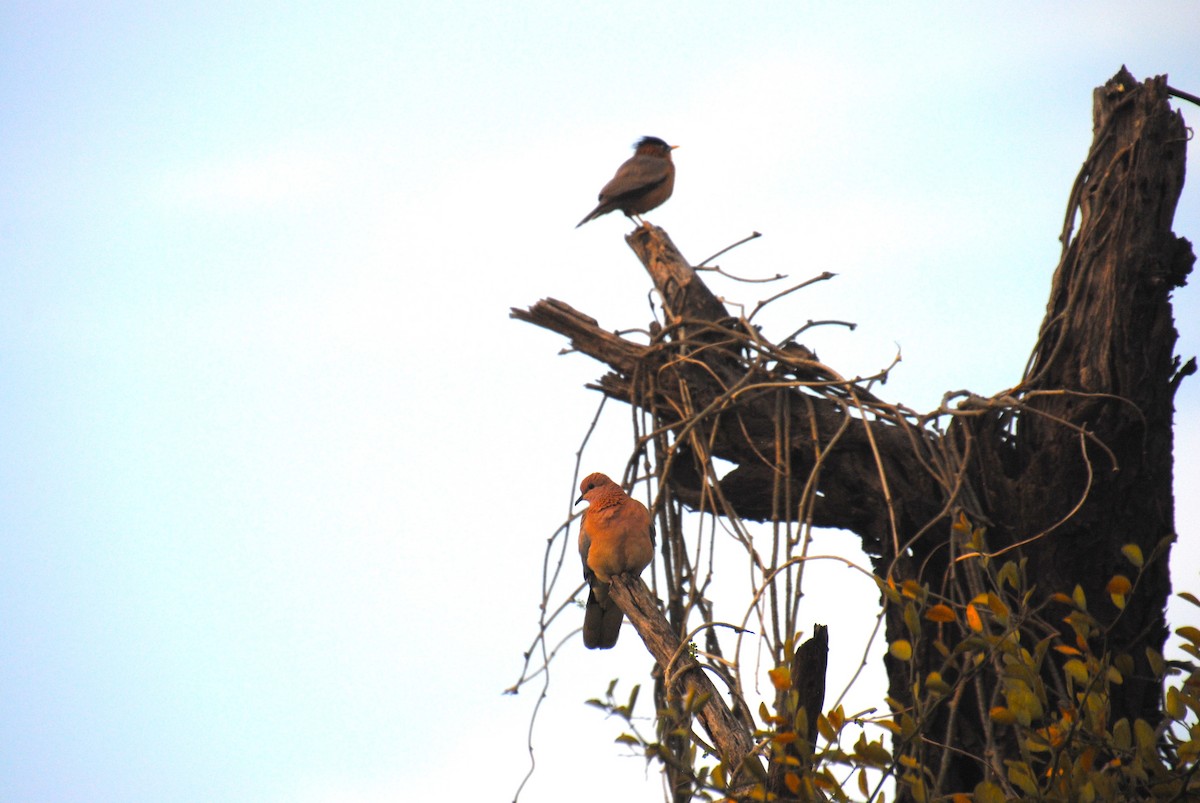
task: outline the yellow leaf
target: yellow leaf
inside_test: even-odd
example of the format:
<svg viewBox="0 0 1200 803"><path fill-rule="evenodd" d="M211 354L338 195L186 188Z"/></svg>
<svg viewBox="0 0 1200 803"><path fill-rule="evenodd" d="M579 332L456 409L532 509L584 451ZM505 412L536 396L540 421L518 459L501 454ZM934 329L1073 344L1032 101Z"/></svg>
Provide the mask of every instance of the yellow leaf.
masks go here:
<svg viewBox="0 0 1200 803"><path fill-rule="evenodd" d="M1065 672L1074 680L1080 684L1086 684L1088 681L1088 671L1086 665L1081 661L1076 659L1072 659L1065 662L1063 667Z"/></svg>
<svg viewBox="0 0 1200 803"><path fill-rule="evenodd" d="M901 597L895 586L894 580L890 577L885 581L877 577L875 579L880 590L889 601L897 604L901 602Z"/></svg>
<svg viewBox="0 0 1200 803"><path fill-rule="evenodd" d="M1027 794L1032 797L1040 797L1033 775L1028 765L1022 762L1012 761L1008 762L1008 780Z"/></svg>
<svg viewBox="0 0 1200 803"><path fill-rule="evenodd" d="M787 772L784 777L784 781L790 792L794 795L798 794L800 787L800 777L795 773L791 772Z"/></svg>
<svg viewBox="0 0 1200 803"><path fill-rule="evenodd" d="M989 715L992 720L1000 724L1009 725L1013 724L1016 720L1016 716L1009 708L1002 706L994 706L989 711Z"/></svg>
<svg viewBox="0 0 1200 803"><path fill-rule="evenodd" d="M1007 607L997 595L989 592L987 595L987 605L998 618L1007 619L1009 612Z"/></svg>
<svg viewBox="0 0 1200 803"><path fill-rule="evenodd" d="M1121 551L1128 560L1136 567L1141 568L1144 562L1142 551L1138 545L1130 543L1122 546Z"/></svg>
<svg viewBox="0 0 1200 803"><path fill-rule="evenodd" d="M1134 734L1135 742L1138 748L1149 753L1155 749L1155 741L1156 739L1154 730L1145 720L1139 719L1135 719L1134 724Z"/></svg>
<svg viewBox="0 0 1200 803"><path fill-rule="evenodd" d="M1081 655L1082 653L1077 649L1068 645L1055 645L1054 649L1062 654L1071 655Z"/></svg>
<svg viewBox="0 0 1200 803"><path fill-rule="evenodd" d="M981 632L983 629L983 624L978 612L973 604L968 604L966 608L966 619L969 626L974 632Z"/></svg>
<svg viewBox="0 0 1200 803"><path fill-rule="evenodd" d="M868 795L868 780L864 769L860 769L858 776L858 788L861 794L865 797Z"/></svg>
<svg viewBox="0 0 1200 803"><path fill-rule="evenodd" d="M979 784L975 787L973 796L975 803L1005 803L1006 797L1004 793L999 786L991 782L985 781Z"/></svg>
<svg viewBox="0 0 1200 803"><path fill-rule="evenodd" d="M789 668L786 666L768 670L768 674L773 685L776 690L787 690L792 686Z"/></svg>
<svg viewBox="0 0 1200 803"><path fill-rule="evenodd" d="M1200 600L1196 596L1189 592L1181 592L1176 595L1196 606L1200 606Z"/></svg>
<svg viewBox="0 0 1200 803"><path fill-rule="evenodd" d="M919 597L922 591L921 585L912 579L903 581L901 588L902 594L908 598L915 599Z"/></svg>
<svg viewBox="0 0 1200 803"><path fill-rule="evenodd" d="M1177 628L1175 632L1182 637L1193 644L1200 644L1200 630L1193 626L1182 626L1184 627Z"/></svg>
<svg viewBox="0 0 1200 803"><path fill-rule="evenodd" d="M1186 715L1186 708L1181 699L1178 690L1173 687L1169 687L1166 692L1165 704L1164 708L1166 713L1173 719L1178 720L1182 720Z"/></svg>
<svg viewBox="0 0 1200 803"><path fill-rule="evenodd" d="M817 723L818 730L821 736L831 743L836 742L838 738L838 734L829 721L824 715L819 715Z"/></svg>
<svg viewBox="0 0 1200 803"><path fill-rule="evenodd" d="M1132 584L1128 578L1120 573L1112 577L1108 582L1106 586L1106 591L1111 595L1127 595L1132 588Z"/></svg>
<svg viewBox="0 0 1200 803"><path fill-rule="evenodd" d="M925 682L926 687L937 694L948 694L951 690L950 685L945 682L942 676L939 672L934 671L929 673Z"/></svg>
<svg viewBox="0 0 1200 803"><path fill-rule="evenodd" d="M938 603L929 608L925 613L925 618L930 621L942 623L947 623L956 621L956 616L952 608L942 603Z"/></svg>
<svg viewBox="0 0 1200 803"><path fill-rule="evenodd" d="M889 650L890 654L895 658L901 661L909 661L912 656L912 648L910 642L903 639L899 639L890 643Z"/></svg>
<svg viewBox="0 0 1200 803"><path fill-rule="evenodd" d="M750 789L747 796L752 800L765 801L768 799L768 792L762 784L757 784Z"/></svg>

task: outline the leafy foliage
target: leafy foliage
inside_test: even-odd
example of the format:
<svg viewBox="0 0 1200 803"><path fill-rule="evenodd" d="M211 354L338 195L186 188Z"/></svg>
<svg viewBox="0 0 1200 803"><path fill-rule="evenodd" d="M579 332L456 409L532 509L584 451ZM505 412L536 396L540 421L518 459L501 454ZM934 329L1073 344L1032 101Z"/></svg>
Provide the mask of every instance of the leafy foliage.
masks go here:
<svg viewBox="0 0 1200 803"><path fill-rule="evenodd" d="M986 557L985 532L962 517L953 526L955 536L976 547L965 558L976 563L983 588L975 598L959 606L912 582L898 584L877 577L886 605L901 606L908 633L888 645L891 659L911 663L912 704L889 698L890 716L875 718L846 715L841 706L815 714L800 706L787 665L769 669L767 675L777 693L776 705L759 704L756 737L759 751L782 781L758 778L751 784L733 782L741 769L710 763L696 745L691 726L698 701L681 701L674 709L657 711L658 739L645 738L635 726L636 687L626 703L615 700L615 680L603 701L589 701L625 721L629 728L616 740L687 775L698 800L886 801L890 778L915 800L993 803L1012 801L1200 800L1200 664L1167 660L1152 650L1146 657L1162 687L1162 721L1111 719L1112 701L1135 666L1131 655L1105 652L1106 630L1089 612L1089 602L1080 588L1045 593L1027 583L1025 560L998 561ZM941 743L943 726L972 691L987 690L987 727L976 746L949 744L952 749L969 751L988 772L975 789L945 789L923 746ZM1166 558L1166 543L1147 556L1134 544L1121 548L1129 574L1115 574L1106 587L1118 609L1150 562ZM1176 629L1185 652L1200 662L1200 628L1185 625ZM919 668L912 656L931 646L943 659L936 669ZM685 737L689 752L681 755L666 737ZM1186 591L1178 596L1200 608L1200 599ZM1050 623L1056 619L1067 625L1061 631Z"/></svg>

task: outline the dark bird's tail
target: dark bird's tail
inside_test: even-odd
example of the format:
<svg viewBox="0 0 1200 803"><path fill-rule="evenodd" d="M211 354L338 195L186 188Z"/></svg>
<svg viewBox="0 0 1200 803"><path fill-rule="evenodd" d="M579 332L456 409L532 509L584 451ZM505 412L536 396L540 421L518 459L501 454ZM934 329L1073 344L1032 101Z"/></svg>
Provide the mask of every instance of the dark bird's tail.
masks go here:
<svg viewBox="0 0 1200 803"><path fill-rule="evenodd" d="M607 584L596 584L592 586L586 606L583 630L583 638L585 646L590 649L609 649L616 645L624 617L622 611L609 597Z"/></svg>
<svg viewBox="0 0 1200 803"><path fill-rule="evenodd" d="M606 204L601 203L578 223L575 228L579 228L584 224L611 210L606 208Z"/></svg>

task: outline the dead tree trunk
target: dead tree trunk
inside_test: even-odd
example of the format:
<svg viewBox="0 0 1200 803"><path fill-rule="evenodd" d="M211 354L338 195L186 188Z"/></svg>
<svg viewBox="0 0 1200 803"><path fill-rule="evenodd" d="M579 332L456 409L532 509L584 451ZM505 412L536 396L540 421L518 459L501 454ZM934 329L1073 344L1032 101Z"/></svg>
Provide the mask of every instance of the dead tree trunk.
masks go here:
<svg viewBox="0 0 1200 803"><path fill-rule="evenodd" d="M925 417L880 401L794 343L768 344L746 318L731 317L659 228L641 227L627 238L660 290L666 320L646 346L603 331L593 320L552 299L513 315L570 337L575 347L609 364L596 388L651 413L657 430L677 438L659 469L659 487L687 506L751 520L778 521L796 515L798 499L814 526L844 528L859 534L883 584L888 640L912 643L911 660L899 652L887 659L897 754L919 769L901 777L900 799L971 791L984 781L1018 795L1022 783L1003 762L1021 756L1005 722L1071 705L1074 680L1047 648L1051 642L1085 656L1100 656L1113 688L1109 718L1156 724L1162 718L1154 658L1166 637L1165 604L1170 588L1167 559L1174 536L1172 434L1174 390L1196 364L1176 359L1170 292L1184 283L1194 261L1190 244L1170 231L1183 181L1187 130L1167 101L1165 77L1138 84L1124 69L1094 94L1094 142L1071 194L1047 313L1027 373L1015 388L991 398L949 393L941 409ZM737 466L718 481L694 457L702 444L705 458L719 457ZM956 691L951 695L925 694L933 671ZM952 627L979 647L949 651ZM937 601L946 612L933 617L912 607ZM949 416L944 432L928 425ZM1024 686L1034 698L1021 709Z"/></svg>
<svg viewBox="0 0 1200 803"><path fill-rule="evenodd" d="M1002 559L1024 558L1029 583L1044 591L1071 594L1078 585L1097 624L1083 638L1123 670L1120 691L1112 695L1110 719L1159 723L1161 684L1148 662L1146 649L1161 652L1167 632L1165 607L1170 588L1167 556L1174 537L1172 438L1174 392L1181 378L1195 369L1194 360L1180 368L1169 293L1184 284L1194 261L1189 242L1172 234L1172 217L1183 186L1187 132L1182 117L1168 107L1165 76L1139 84L1124 69L1094 93L1094 141L1070 196L1062 238L1063 250L1037 345L1024 379L1008 396L989 400L963 399L962 406L979 414L956 417L947 435L962 458L963 509L988 527L986 550ZM926 766L944 766L944 789L968 791L988 770L974 756L985 755L988 724L965 710L985 711L1003 700L994 681L971 686L957 713L948 707L938 712L934 729L967 755L914 746ZM936 581L952 598L969 599L978 592L965 571L954 572L955 553L931 533L912 544L912 554L897 557L896 578ZM1121 547L1135 544L1147 561L1122 610L1108 588L1111 578L1133 574ZM912 673L889 658L892 696L911 701ZM1058 605L1045 616L1079 647L1068 606ZM1064 678L1047 661L1041 680L1063 690ZM935 668L942 660L929 645L913 665ZM896 608L887 621L891 638L907 633ZM989 769L1001 774L1000 756L994 756Z"/></svg>

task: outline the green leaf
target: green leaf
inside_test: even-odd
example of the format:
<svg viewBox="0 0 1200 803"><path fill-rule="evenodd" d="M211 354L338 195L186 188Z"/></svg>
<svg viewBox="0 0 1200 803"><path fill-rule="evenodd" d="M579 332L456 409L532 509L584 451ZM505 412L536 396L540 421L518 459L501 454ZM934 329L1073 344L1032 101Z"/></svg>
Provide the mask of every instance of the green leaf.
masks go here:
<svg viewBox="0 0 1200 803"><path fill-rule="evenodd" d="M906 626L911 637L919 640L921 633L921 627L918 613L914 604L910 602L905 605L903 615Z"/></svg>
<svg viewBox="0 0 1200 803"><path fill-rule="evenodd" d="M1139 751L1153 753L1156 748L1156 742L1154 730L1145 720L1139 718L1134 721L1134 737Z"/></svg>
<svg viewBox="0 0 1200 803"><path fill-rule="evenodd" d="M1163 676L1165 669L1165 665L1163 657L1159 652L1150 648L1146 648L1146 654L1147 660L1155 677L1159 678Z"/></svg>
<svg viewBox="0 0 1200 803"><path fill-rule="evenodd" d="M1127 718L1121 718L1113 726L1112 733L1113 743L1118 750L1128 750L1132 745L1132 736L1129 722Z"/></svg>
<svg viewBox="0 0 1200 803"><path fill-rule="evenodd" d="M1015 591L1019 589L1018 573L1017 564L1013 561L1008 561L1003 565L998 573L997 578L998 583L1001 587L1007 582Z"/></svg>

